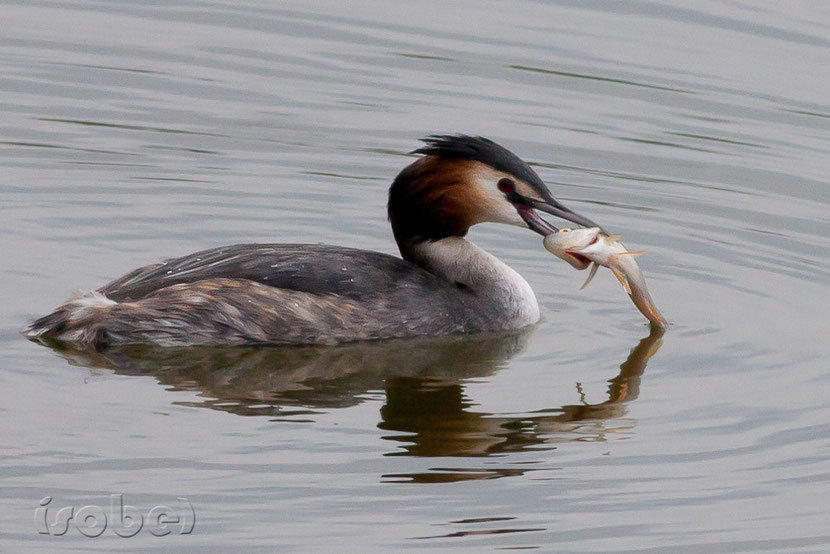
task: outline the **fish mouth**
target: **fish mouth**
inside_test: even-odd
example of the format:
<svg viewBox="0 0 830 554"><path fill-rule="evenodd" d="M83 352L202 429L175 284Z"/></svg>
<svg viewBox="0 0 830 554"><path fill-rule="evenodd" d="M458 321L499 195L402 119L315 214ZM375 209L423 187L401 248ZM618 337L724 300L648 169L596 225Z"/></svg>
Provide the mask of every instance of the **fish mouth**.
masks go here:
<svg viewBox="0 0 830 554"><path fill-rule="evenodd" d="M583 255L576 252L568 251L566 249L565 253L576 260L580 265L588 266L592 261Z"/></svg>
<svg viewBox="0 0 830 554"><path fill-rule="evenodd" d="M577 262L585 266L589 265L593 261L581 253L581 251L595 244L599 241L599 232L587 245L583 246L578 249L568 249L564 250L565 253L577 260Z"/></svg>

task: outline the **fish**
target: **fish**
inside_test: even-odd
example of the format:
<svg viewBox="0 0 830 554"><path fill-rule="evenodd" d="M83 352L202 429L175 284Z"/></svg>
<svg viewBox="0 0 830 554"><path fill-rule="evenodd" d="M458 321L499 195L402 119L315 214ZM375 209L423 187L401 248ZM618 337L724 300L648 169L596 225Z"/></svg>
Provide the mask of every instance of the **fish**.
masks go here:
<svg viewBox="0 0 830 554"><path fill-rule="evenodd" d="M619 234L608 234L598 227L573 229L563 228L546 236L543 242L545 249L565 261L578 270L583 270L593 263L591 270L581 289L585 288L593 278L599 266L608 267L615 276L636 307L652 324L660 329L666 329L667 323L656 307L648 291L644 277L634 257L644 253L644 250L630 251L621 243Z"/></svg>

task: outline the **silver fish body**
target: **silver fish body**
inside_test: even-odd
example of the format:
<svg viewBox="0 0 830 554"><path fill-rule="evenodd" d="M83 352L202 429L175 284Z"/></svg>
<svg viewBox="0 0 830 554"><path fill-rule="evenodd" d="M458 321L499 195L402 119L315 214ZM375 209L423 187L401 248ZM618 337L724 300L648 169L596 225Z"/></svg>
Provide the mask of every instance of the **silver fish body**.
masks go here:
<svg viewBox="0 0 830 554"><path fill-rule="evenodd" d="M661 329L666 329L667 323L657 309L649 293L643 274L634 258L644 251L629 251L619 240L619 235L607 235L598 228L584 229L568 230L562 229L545 237L544 242L545 248L578 269L585 269L588 264L583 261L588 260L595 263L583 288L588 284L593 277L599 265L607 267L612 271L640 312L654 325Z"/></svg>

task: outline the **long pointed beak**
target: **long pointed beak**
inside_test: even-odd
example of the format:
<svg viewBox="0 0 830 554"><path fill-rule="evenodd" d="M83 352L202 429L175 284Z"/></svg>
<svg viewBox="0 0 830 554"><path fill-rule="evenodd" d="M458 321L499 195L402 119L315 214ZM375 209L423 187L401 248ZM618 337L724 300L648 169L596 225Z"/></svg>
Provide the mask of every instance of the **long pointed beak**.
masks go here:
<svg viewBox="0 0 830 554"><path fill-rule="evenodd" d="M606 232L603 228L588 218L571 210L552 197L552 200L545 201L530 199L530 206L535 209L559 217L576 224L585 227L598 227L601 231Z"/></svg>

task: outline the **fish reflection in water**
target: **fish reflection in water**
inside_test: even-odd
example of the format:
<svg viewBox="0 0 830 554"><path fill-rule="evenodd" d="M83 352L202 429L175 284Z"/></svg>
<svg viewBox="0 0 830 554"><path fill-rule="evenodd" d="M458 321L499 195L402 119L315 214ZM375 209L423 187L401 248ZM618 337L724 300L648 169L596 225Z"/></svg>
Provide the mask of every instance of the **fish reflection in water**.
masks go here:
<svg viewBox="0 0 830 554"><path fill-rule="evenodd" d="M440 457L488 456L533 449L554 448L558 443L601 439L611 430L596 423L623 417L626 412L625 404L639 397L640 379L649 360L660 348L664 331L653 325L649 335L640 340L620 366L618 374L609 380L608 399L594 404L582 402L515 416L469 411L472 403L465 399L462 382L432 378L394 377L386 383L386 405L381 410L382 420L379 427L408 434L385 437L404 443L403 450L389 454ZM506 477L525 473L529 469L516 467L502 468L434 468L428 473L385 475L386 480L427 483Z"/></svg>
<svg viewBox="0 0 830 554"><path fill-rule="evenodd" d="M638 397L640 378L648 361L661 346L663 332L653 327L650 334L638 342L609 383L608 399L597 404L577 403L515 416L471 411L472 402L465 397L464 380L492 375L525 348L530 333L367 342L330 347L306 346L251 348L182 347L176 348L135 345L113 348L100 352L78 352L57 343L51 346L73 365L109 370L121 375L147 375L173 390L195 391L205 400L175 403L181 405L204 407L247 416L268 416L281 421L306 421L321 411L352 406L365 402L367 393L386 392L378 428L395 433L383 437L401 445L387 455L406 455L424 457L460 457L483 456L548 447L567 441L601 439L609 429L596 423L619 418L626 413L625 403ZM500 477L523 473L527 470L513 467L504 469L473 469L433 468L427 473L409 475L384 475L385 480L435 482Z"/></svg>

